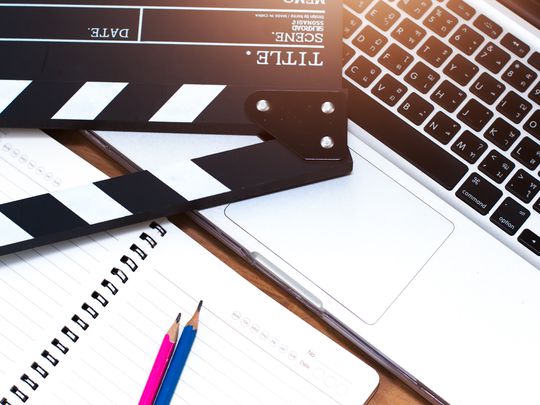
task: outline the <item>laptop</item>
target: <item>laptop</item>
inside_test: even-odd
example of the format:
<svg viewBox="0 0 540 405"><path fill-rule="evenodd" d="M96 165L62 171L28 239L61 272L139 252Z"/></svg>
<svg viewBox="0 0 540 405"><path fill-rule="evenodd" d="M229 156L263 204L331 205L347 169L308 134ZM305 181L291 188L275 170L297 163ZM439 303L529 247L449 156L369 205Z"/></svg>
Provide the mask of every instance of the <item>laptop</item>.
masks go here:
<svg viewBox="0 0 540 405"><path fill-rule="evenodd" d="M326 321L432 403L530 403L537 399L537 366L540 362L538 314L540 309L540 115L540 4L534 1L454 0L345 0L344 5L343 83L349 92L349 144L355 165L352 176L195 213L197 221L262 271L274 278ZM119 161L152 170L180 158L189 158L259 142L256 136L221 137L215 136L99 132L92 138Z"/></svg>

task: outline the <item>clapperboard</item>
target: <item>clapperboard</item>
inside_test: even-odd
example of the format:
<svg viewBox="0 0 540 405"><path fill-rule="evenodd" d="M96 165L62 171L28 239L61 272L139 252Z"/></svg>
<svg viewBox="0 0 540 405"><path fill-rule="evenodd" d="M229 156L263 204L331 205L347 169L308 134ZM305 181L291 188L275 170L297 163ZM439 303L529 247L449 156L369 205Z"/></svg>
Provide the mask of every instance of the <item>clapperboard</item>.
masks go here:
<svg viewBox="0 0 540 405"><path fill-rule="evenodd" d="M176 164L164 181L145 171L53 195L45 195L0 205L0 254L172 214L218 205L348 174L353 166L346 144L346 102L341 87L341 2L334 0L167 0L67 1L15 0L0 2L0 127L31 127L49 129L91 129L233 134L270 134L273 140L257 145ZM194 193L189 184L194 181L208 186Z"/></svg>

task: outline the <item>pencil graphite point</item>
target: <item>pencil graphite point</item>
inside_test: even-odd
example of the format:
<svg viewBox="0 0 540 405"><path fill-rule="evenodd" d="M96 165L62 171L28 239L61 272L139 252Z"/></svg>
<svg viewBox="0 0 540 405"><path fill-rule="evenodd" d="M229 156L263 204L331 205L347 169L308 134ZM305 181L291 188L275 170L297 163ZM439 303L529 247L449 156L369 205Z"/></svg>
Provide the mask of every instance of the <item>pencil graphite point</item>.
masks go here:
<svg viewBox="0 0 540 405"><path fill-rule="evenodd" d="M199 316L201 309L203 305L203 301L201 300L198 305L197 309L194 314L190 321L185 325L187 326L191 326L196 330L197 330L199 322Z"/></svg>
<svg viewBox="0 0 540 405"><path fill-rule="evenodd" d="M175 343L178 339L180 325L179 324L181 317L181 313L179 313L175 320L175 321L170 328L167 334L169 335L170 341L171 343Z"/></svg>

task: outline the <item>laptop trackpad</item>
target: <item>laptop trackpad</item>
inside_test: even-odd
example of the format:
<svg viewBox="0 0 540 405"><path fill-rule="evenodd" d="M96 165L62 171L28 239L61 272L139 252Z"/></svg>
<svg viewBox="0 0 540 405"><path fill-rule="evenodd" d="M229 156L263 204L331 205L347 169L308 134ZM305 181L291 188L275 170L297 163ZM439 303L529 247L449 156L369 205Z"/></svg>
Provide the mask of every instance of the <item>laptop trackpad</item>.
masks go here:
<svg viewBox="0 0 540 405"><path fill-rule="evenodd" d="M368 324L373 324L378 320L440 247L453 231L453 224L361 157L353 152L355 168L351 176L230 205L226 210L226 215L234 222Z"/></svg>

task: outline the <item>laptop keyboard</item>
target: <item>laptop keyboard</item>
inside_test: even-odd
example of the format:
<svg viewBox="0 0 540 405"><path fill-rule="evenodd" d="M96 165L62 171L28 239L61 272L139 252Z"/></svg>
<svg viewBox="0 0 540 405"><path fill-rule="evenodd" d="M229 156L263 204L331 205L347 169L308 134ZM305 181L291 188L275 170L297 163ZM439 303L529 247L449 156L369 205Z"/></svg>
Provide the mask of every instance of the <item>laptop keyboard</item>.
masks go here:
<svg viewBox="0 0 540 405"><path fill-rule="evenodd" d="M345 0L343 61L346 86L349 90L351 105L350 117L358 124L454 195L456 204L467 204L481 217L489 218L489 224L505 234L535 255L540 256L540 229L532 229L540 223L540 96L540 54L519 38L463 0Z"/></svg>

